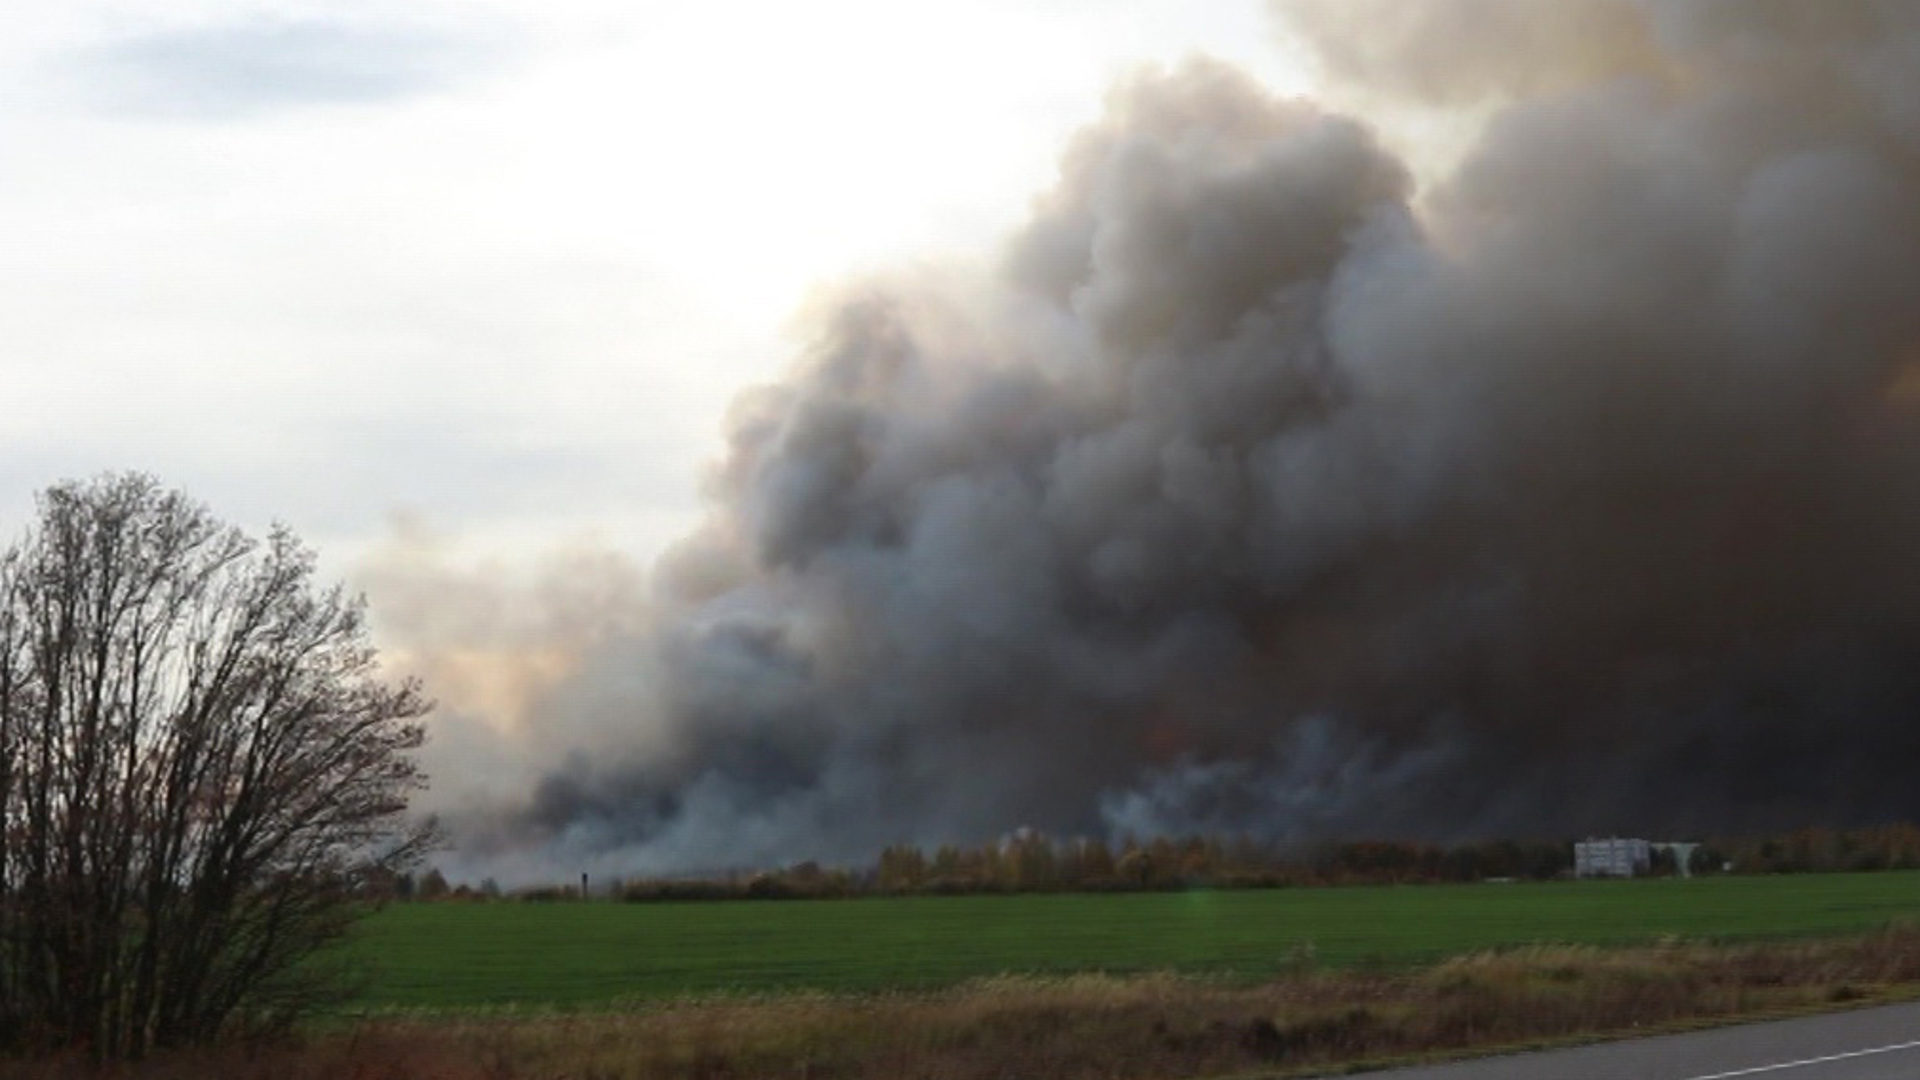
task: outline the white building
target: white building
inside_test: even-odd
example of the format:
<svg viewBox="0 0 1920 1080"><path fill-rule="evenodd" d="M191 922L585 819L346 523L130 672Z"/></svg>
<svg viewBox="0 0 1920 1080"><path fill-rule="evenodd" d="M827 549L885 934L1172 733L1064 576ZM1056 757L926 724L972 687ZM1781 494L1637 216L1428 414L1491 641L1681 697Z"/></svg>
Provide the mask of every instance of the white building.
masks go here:
<svg viewBox="0 0 1920 1080"><path fill-rule="evenodd" d="M1647 872L1651 865L1652 845L1645 839L1607 838L1575 842L1575 877L1630 877Z"/></svg>

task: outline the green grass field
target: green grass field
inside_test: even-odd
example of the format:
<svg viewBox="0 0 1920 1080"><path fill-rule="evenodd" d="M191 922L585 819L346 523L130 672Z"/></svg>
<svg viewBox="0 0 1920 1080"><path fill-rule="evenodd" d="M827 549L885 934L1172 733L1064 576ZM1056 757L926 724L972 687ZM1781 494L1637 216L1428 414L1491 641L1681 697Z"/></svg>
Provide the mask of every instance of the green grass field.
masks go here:
<svg viewBox="0 0 1920 1080"><path fill-rule="evenodd" d="M406 904L389 907L364 922L345 952L369 976L362 1006L441 1009L499 1006L591 1006L692 994L804 990L869 991L937 986L1002 973L1173 970L1255 979L1298 964L1305 955L1325 965L1409 964L1492 947L1540 942L1622 944L1668 936L1723 941L1834 935L1920 918L1920 872L1526 884L1103 895L1052 895L771 902Z"/></svg>

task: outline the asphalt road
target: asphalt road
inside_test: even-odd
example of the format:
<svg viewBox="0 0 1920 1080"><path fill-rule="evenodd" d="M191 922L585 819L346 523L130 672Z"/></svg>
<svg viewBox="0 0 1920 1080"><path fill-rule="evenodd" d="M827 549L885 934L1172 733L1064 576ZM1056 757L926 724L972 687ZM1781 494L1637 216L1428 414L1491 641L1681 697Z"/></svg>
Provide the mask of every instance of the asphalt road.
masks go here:
<svg viewBox="0 0 1920 1080"><path fill-rule="evenodd" d="M1368 1073L1380 1080L1728 1080L1749 1077L1759 1080L1920 1080L1920 1002L1797 1019L1595 1045L1568 1050L1519 1055L1441 1066Z"/></svg>

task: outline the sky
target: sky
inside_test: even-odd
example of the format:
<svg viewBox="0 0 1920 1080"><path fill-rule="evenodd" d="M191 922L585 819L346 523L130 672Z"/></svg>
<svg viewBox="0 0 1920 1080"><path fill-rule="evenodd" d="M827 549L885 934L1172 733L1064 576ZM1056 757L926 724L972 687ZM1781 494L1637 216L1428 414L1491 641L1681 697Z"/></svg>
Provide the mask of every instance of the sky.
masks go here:
<svg viewBox="0 0 1920 1080"><path fill-rule="evenodd" d="M937 9L867 0L686 5L558 0L37 4L14 0L0 51L0 327L9 407L0 423L0 528L22 527L37 489L104 470L147 470L252 530L281 520L318 549L325 573L346 578L385 537L430 535L448 557L511 567L584 543L645 562L697 518L703 472L721 451L722 416L737 391L783 371L796 351L790 321L821 286L885 266L982 257L1050 180L1065 136L1098 114L1108 85L1131 66L1208 52L1283 86L1304 84L1258 0L991 1Z"/></svg>

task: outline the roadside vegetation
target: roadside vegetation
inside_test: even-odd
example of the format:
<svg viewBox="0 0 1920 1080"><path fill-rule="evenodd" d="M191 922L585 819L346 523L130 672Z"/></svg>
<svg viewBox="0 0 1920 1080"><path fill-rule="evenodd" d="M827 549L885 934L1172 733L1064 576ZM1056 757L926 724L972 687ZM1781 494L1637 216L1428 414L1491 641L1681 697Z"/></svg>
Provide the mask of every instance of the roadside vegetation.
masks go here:
<svg viewBox="0 0 1920 1080"><path fill-rule="evenodd" d="M163 1054L140 1064L98 1069L70 1060L0 1066L0 1078L156 1080L217 1075L235 1080L315 1080L342 1077L418 1080L667 1080L918 1077L955 1080L1023 1075L1114 1080L1305 1075L1422 1058L1693 1026L1899 998L1920 987L1920 931L1898 927L1866 935L1817 942L1720 945L1669 941L1631 948L1557 945L1481 951L1413 969L1330 968L1302 955L1290 970L1253 984L1170 973L991 978L934 991L677 998L606 1012L503 1011L434 1015L387 1013L312 1031L298 1044Z"/></svg>

